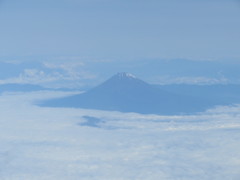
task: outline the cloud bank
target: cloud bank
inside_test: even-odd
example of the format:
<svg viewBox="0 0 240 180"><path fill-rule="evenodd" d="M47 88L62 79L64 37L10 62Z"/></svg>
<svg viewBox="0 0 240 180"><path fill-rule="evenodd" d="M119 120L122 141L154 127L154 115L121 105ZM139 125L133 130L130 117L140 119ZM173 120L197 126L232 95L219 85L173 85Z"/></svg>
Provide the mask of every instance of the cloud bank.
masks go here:
<svg viewBox="0 0 240 180"><path fill-rule="evenodd" d="M239 106L227 107L218 107L207 112L190 116L163 116L113 112L65 108L41 108L30 104L39 99L69 95L65 92L35 92L33 93L3 94L0 99L1 128L0 172L0 179L44 179L48 180L86 179L90 180L103 179L119 179L123 180L142 179L157 179L190 179L210 179L239 179L240 175L240 150L239 141L240 135ZM98 127L80 125L86 121L85 116L95 117L102 120Z"/></svg>

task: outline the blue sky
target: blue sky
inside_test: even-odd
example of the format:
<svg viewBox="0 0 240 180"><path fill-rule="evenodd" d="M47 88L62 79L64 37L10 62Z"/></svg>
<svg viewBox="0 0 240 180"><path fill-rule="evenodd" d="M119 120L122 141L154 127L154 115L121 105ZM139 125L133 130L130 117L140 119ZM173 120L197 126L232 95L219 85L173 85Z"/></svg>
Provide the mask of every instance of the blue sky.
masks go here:
<svg viewBox="0 0 240 180"><path fill-rule="evenodd" d="M83 58L108 59L115 59L120 60L124 59L161 58L182 58L198 60L207 59L228 59L232 58L236 59L240 58L240 1L232 0L150 0L146 1L142 0L76 0L37 0L33 1L27 0L10 0L12 1L2 0L0 4L0 34L1 38L0 47L0 53L1 59L11 57L42 57L77 56Z"/></svg>
<svg viewBox="0 0 240 180"><path fill-rule="evenodd" d="M39 83L44 85L84 87L99 84L117 72L129 72L150 83L163 84L182 83L193 84L240 83L240 1L236 0L135 0L25 0L0 0L0 60L1 64L0 84L9 83ZM66 81L70 81L70 85L65 85Z"/></svg>

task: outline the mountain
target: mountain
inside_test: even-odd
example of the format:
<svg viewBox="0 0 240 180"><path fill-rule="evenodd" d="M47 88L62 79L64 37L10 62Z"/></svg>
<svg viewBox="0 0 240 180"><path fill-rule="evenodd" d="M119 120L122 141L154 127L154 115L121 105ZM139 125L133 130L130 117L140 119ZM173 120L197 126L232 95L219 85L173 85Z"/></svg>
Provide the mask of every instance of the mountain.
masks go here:
<svg viewBox="0 0 240 180"><path fill-rule="evenodd" d="M186 114L198 112L203 111L219 103L215 101L214 102L209 99L200 98L192 96L183 95L176 93L166 91L145 82L128 73L118 73L112 77L108 80L96 87L84 93L67 97L56 99L52 99L41 103L40 106L57 107L74 107L92 109L105 110L127 112L135 112L145 114Z"/></svg>

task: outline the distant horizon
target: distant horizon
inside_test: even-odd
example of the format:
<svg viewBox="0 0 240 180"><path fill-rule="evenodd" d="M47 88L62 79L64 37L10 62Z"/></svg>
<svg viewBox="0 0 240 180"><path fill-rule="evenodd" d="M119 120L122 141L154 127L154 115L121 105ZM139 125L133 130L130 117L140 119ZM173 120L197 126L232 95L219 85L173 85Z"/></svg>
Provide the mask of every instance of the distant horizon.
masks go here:
<svg viewBox="0 0 240 180"><path fill-rule="evenodd" d="M209 60L205 60L198 61L186 59L173 59L169 60L165 59L142 59L129 61L127 60L123 61L113 60L88 60L74 59L69 61L64 60L58 61L49 61L45 60L33 61L0 61L0 84L16 83L19 84L36 84L47 87L65 88L66 87L79 88L92 87L100 83L109 78L118 72L128 72L151 84L193 84L197 85L226 84L240 84L240 61L235 60L229 61L225 60L219 61Z"/></svg>

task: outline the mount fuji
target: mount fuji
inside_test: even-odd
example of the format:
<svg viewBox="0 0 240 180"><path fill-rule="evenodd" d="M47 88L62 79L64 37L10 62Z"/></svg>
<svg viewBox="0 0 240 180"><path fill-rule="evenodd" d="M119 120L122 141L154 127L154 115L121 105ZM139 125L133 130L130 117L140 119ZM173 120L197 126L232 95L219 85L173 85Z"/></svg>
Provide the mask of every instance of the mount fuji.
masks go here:
<svg viewBox="0 0 240 180"><path fill-rule="evenodd" d="M202 98L188 96L175 93L160 89L137 78L131 74L127 73L118 73L109 79L98 86L84 93L62 98L56 99L51 99L41 103L41 106L56 107L70 107L92 109L113 111L128 112L133 112L145 114L161 114L165 115L180 114L189 114L203 111L217 104L211 100Z"/></svg>

